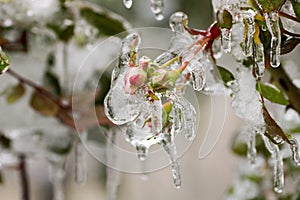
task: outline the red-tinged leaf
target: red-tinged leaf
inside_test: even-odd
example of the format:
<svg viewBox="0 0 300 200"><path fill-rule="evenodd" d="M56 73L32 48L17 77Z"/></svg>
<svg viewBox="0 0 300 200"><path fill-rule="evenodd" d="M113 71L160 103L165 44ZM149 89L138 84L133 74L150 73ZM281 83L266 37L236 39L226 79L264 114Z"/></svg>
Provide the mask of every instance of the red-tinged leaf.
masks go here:
<svg viewBox="0 0 300 200"><path fill-rule="evenodd" d="M30 104L31 107L36 111L45 116L52 116L56 115L59 109L58 105L53 102L53 101L41 94L37 92L34 92L31 97Z"/></svg>

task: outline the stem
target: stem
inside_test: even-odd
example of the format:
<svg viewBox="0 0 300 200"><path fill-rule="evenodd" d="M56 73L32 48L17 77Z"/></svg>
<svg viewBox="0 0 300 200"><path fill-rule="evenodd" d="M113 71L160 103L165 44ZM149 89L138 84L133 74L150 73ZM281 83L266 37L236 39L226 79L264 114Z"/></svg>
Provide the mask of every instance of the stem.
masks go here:
<svg viewBox="0 0 300 200"><path fill-rule="evenodd" d="M30 196L29 183L27 171L26 160L26 158L24 154L22 154L19 156L20 164L20 177L22 192L22 200L30 200Z"/></svg>
<svg viewBox="0 0 300 200"><path fill-rule="evenodd" d="M279 11L279 15L286 18L296 22L299 23L300 23L299 19L298 18L288 14L281 11Z"/></svg>
<svg viewBox="0 0 300 200"><path fill-rule="evenodd" d="M281 31L285 34L289 35L290 36L296 37L300 37L300 34L294 33L291 32L283 28L281 28Z"/></svg>
<svg viewBox="0 0 300 200"><path fill-rule="evenodd" d="M23 77L14 71L10 68L11 69L8 69L6 73L17 79L19 82L27 85L33 88L38 92L46 97L52 101L58 106L63 109L68 109L69 107L69 106L62 103L59 97L56 96L42 87L40 86L28 79Z"/></svg>

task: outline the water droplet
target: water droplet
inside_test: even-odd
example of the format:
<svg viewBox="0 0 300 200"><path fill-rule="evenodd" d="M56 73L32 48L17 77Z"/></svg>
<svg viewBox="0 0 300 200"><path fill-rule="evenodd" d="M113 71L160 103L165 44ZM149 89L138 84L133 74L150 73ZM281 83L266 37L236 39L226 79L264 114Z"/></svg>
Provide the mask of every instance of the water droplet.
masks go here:
<svg viewBox="0 0 300 200"><path fill-rule="evenodd" d="M244 14L244 34L243 52L246 57L252 56L253 52L253 36L255 32L254 14L253 12L248 12Z"/></svg>
<svg viewBox="0 0 300 200"><path fill-rule="evenodd" d="M222 49L227 53L229 53L231 50L231 29L223 28L221 28L221 41Z"/></svg>
<svg viewBox="0 0 300 200"><path fill-rule="evenodd" d="M133 1L131 0L123 0L123 3L126 8L128 8L128 9L132 7L133 3Z"/></svg>
<svg viewBox="0 0 300 200"><path fill-rule="evenodd" d="M163 0L150 0L151 8L151 9L155 16L157 20L162 20L164 17L163 13L164 11L164 5Z"/></svg>
<svg viewBox="0 0 300 200"><path fill-rule="evenodd" d="M300 166L300 159L299 150L299 146L297 140L293 138L293 139L290 140L290 144L291 142L290 146L292 153L292 158L296 165L299 166Z"/></svg>
<svg viewBox="0 0 300 200"><path fill-rule="evenodd" d="M247 156L251 164L255 164L256 156L257 158L256 143L256 134L255 132L251 132L250 135L249 140L247 142Z"/></svg>
<svg viewBox="0 0 300 200"><path fill-rule="evenodd" d="M270 63L272 67L277 67L280 65L280 61L279 56L280 58L281 37L281 34L279 22L279 16L278 12L269 12L271 13L266 13L264 14L266 22L267 27L271 35L271 40L270 59Z"/></svg>
<svg viewBox="0 0 300 200"><path fill-rule="evenodd" d="M176 33L180 33L184 32L184 24L187 24L188 22L188 17L185 13L181 12L177 12L173 14L172 14L169 21L169 25L172 31Z"/></svg>

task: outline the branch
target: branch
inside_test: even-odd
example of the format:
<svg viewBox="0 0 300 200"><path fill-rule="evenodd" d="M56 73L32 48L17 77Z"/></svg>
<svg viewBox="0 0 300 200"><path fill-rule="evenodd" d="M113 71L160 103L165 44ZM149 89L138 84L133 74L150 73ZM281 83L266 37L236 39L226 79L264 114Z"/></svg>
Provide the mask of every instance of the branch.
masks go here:
<svg viewBox="0 0 300 200"><path fill-rule="evenodd" d="M283 28L281 28L282 33L286 34L290 36L296 37L300 37L300 34L294 33L287 30Z"/></svg>
<svg viewBox="0 0 300 200"><path fill-rule="evenodd" d="M96 109L97 116L96 120L92 119L89 121L85 119L81 119L77 120L77 125L75 122L73 118L73 116L71 112L71 105L66 104L57 96L53 94L41 86L35 83L28 79L23 77L11 69L8 69L6 73L17 79L19 82L27 85L33 88L42 95L50 100L54 103L59 107L59 110L55 116L59 121L68 127L74 130L78 130L77 129L81 131L86 129L91 126L96 125L113 125L113 123L108 119L104 113L104 109L100 107L96 107L95 111ZM83 105L87 107L91 105ZM93 113L92 111L90 114Z"/></svg>
<svg viewBox="0 0 300 200"><path fill-rule="evenodd" d="M19 82L29 86L33 88L38 92L47 98L55 103L59 108L64 109L68 109L69 107L69 106L62 103L61 99L50 92L44 88L40 86L28 79L23 77L16 72L11 69L9 69L5 72L8 74L17 79Z"/></svg>
<svg viewBox="0 0 300 200"><path fill-rule="evenodd" d="M293 16L281 11L279 11L279 15L285 18L289 19L298 23L300 23L299 19L297 17Z"/></svg>
<svg viewBox="0 0 300 200"><path fill-rule="evenodd" d="M30 195L29 182L28 178L26 162L26 158L24 154L21 154L19 157L20 162L19 169L20 173L20 177L22 192L22 200L30 200Z"/></svg>

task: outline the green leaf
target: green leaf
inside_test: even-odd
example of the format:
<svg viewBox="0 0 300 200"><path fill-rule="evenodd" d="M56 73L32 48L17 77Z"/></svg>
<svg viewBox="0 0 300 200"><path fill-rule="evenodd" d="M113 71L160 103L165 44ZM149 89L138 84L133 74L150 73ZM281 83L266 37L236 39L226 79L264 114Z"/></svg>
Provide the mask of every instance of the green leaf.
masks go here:
<svg viewBox="0 0 300 200"><path fill-rule="evenodd" d="M294 128L289 131L291 133L300 133L300 126L298 126Z"/></svg>
<svg viewBox="0 0 300 200"><path fill-rule="evenodd" d="M272 102L275 103L283 105L288 105L289 103L289 102L285 97L281 91L279 89L273 85L269 84L264 84L258 83L256 87L259 92L267 99Z"/></svg>
<svg viewBox="0 0 300 200"><path fill-rule="evenodd" d="M0 131L0 147L5 149L9 149L11 146L11 139L9 139L9 138L5 136L5 134Z"/></svg>
<svg viewBox="0 0 300 200"><path fill-rule="evenodd" d="M102 12L96 11L91 8L87 7L81 7L80 12L81 17L82 17L90 24L99 30L99 33L107 36L111 36L117 34L121 32L126 31L126 29L123 22L121 20L114 18L107 13L106 12Z"/></svg>
<svg viewBox="0 0 300 200"><path fill-rule="evenodd" d="M232 16L229 11L225 10L219 10L217 13L217 19L218 25L220 28L224 28L231 29L233 24L233 21Z"/></svg>
<svg viewBox="0 0 300 200"><path fill-rule="evenodd" d="M10 59L9 56L0 49L0 75L6 72L9 67L10 63Z"/></svg>
<svg viewBox="0 0 300 200"><path fill-rule="evenodd" d="M62 92L62 91L59 80L56 74L55 74L48 70L48 71L45 72L43 79L44 86L50 91L58 96L60 96Z"/></svg>
<svg viewBox="0 0 300 200"><path fill-rule="evenodd" d="M12 87L7 91L6 96L7 94L6 99L7 103L10 104L14 103L23 97L25 93L25 88L23 84L21 83L18 84Z"/></svg>
<svg viewBox="0 0 300 200"><path fill-rule="evenodd" d="M290 0L292 4L294 12L297 18L300 20L300 3L298 2L296 1L298 0Z"/></svg>
<svg viewBox="0 0 300 200"><path fill-rule="evenodd" d="M261 7L264 11L268 12L273 11L278 11L286 1L287 0L250 0L251 2L250 4L255 8L257 9Z"/></svg>
<svg viewBox="0 0 300 200"><path fill-rule="evenodd" d="M74 24L72 24L65 26L61 26L57 24L48 24L47 27L53 31L56 35L58 39L64 42L67 42L73 37L74 33L74 28L75 28Z"/></svg>
<svg viewBox="0 0 300 200"><path fill-rule="evenodd" d="M58 111L59 110L57 105L52 101L43 95L35 91L32 95L31 98L30 102L30 106L36 111L45 116L55 116Z"/></svg>
<svg viewBox="0 0 300 200"><path fill-rule="evenodd" d="M223 81L225 84L236 79L234 77L233 75L230 71L223 67L219 66L217 66L217 68Z"/></svg>
<svg viewBox="0 0 300 200"><path fill-rule="evenodd" d="M300 39L298 38L291 38L286 40L282 43L281 50L281 55L283 55L289 53L300 43Z"/></svg>

